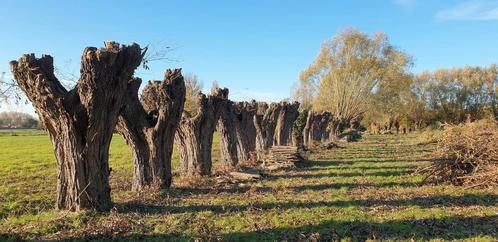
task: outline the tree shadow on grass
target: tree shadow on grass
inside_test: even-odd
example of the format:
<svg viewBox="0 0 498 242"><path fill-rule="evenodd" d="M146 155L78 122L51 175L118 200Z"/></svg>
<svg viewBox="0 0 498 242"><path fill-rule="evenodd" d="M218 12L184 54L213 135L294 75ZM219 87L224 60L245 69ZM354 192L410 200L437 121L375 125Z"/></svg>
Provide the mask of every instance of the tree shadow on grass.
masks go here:
<svg viewBox="0 0 498 242"><path fill-rule="evenodd" d="M205 211L209 211L216 214L231 213L236 213L250 211L260 211L276 209L280 211L295 209L308 209L330 207L343 208L355 206L358 207L367 207L386 206L395 207L418 206L423 208L459 206L494 206L498 205L498 196L494 195L474 195L454 196L442 195L444 196L422 197L417 197L405 199L392 199L388 200L382 199L352 200L323 201L313 202L286 202L264 203L238 204L233 205L229 204L218 205L200 204L184 206L159 205L155 204L147 204L139 202L131 202L123 204L118 204L116 207L120 213L168 214L193 213Z"/></svg>
<svg viewBox="0 0 498 242"><path fill-rule="evenodd" d="M179 198L184 198L192 196L209 194L213 195L224 194L240 194L249 192L258 193L273 193L277 189L287 189L295 192L310 191L320 191L332 189L355 188L375 188L398 187L415 187L420 185L414 182L400 182L360 183L351 183L347 182L343 183L337 182L332 183L322 184L311 184L281 187L264 186L258 187L254 186L248 187L236 187L222 188L218 187L208 188L176 188L170 192L166 191L166 194Z"/></svg>
<svg viewBox="0 0 498 242"><path fill-rule="evenodd" d="M354 163L350 161L323 161L311 160L307 160L302 164L302 168L319 167L331 167L347 165L353 165Z"/></svg>
<svg viewBox="0 0 498 242"><path fill-rule="evenodd" d="M417 166L415 165L402 165L396 166L392 165L376 166L354 165L351 165L347 166L336 166L328 168L329 167L306 167L298 169L293 168L287 170L298 171L324 171L345 170L353 170L357 169L364 170L400 170L398 169L407 170L413 170L417 168Z"/></svg>
<svg viewBox="0 0 498 242"><path fill-rule="evenodd" d="M430 240L434 239L455 240L461 240L478 236L489 236L493 238L498 238L498 216L478 217L468 217L452 216L452 217L411 220L396 220L384 222L348 221L339 221L331 220L315 225L307 225L293 228L266 229L249 232L239 232L226 234L222 237L230 241L248 240L257 239L261 241L271 240L304 241L308 240L323 241L342 240L365 241L369 239L382 240Z"/></svg>
<svg viewBox="0 0 498 242"><path fill-rule="evenodd" d="M393 182L371 183L339 183L335 182L330 184L311 184L303 185L288 187L286 188L296 192L300 192L309 190L312 191L320 191L332 189L341 189L346 188L350 189L357 188L377 188L400 187L416 187L420 185L413 182Z"/></svg>
<svg viewBox="0 0 498 242"><path fill-rule="evenodd" d="M411 173L408 171L381 171L377 172L370 172L366 173L356 172L346 172L340 173L334 172L314 174L283 174L279 175L277 174L269 176L269 180L279 179L286 178L290 179L293 178L301 178L306 179L315 178L338 177L385 177L400 176L405 175Z"/></svg>
<svg viewBox="0 0 498 242"><path fill-rule="evenodd" d="M413 240L463 240L471 238L487 236L493 239L498 238L498 216L478 217L448 216L441 218L430 218L411 220L392 220L383 222L373 221L346 221L328 220L321 223L281 228L256 229L251 231L221 233L214 229L200 230L201 234L192 235L159 233L153 234L133 234L128 231L121 231L115 232L111 230L101 234L84 236L70 239L82 241L98 240L103 241L111 240L120 241L136 241L141 240L152 241L191 241L197 239L204 241L336 241L341 240L364 241L371 239L378 240L400 240L404 241ZM8 235L0 235L0 239L5 238L13 240L16 238Z"/></svg>

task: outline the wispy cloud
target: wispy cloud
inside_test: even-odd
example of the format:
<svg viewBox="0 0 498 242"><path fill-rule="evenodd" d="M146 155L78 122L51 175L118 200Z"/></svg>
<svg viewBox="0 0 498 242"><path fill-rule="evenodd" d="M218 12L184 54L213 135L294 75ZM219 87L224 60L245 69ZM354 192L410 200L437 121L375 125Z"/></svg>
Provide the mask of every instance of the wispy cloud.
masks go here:
<svg viewBox="0 0 498 242"><path fill-rule="evenodd" d="M410 11L414 9L417 3L417 0L394 0L394 3L399 6L405 10Z"/></svg>
<svg viewBox="0 0 498 242"><path fill-rule="evenodd" d="M435 15L436 19L443 20L498 20L498 0L469 0L454 6L440 11Z"/></svg>

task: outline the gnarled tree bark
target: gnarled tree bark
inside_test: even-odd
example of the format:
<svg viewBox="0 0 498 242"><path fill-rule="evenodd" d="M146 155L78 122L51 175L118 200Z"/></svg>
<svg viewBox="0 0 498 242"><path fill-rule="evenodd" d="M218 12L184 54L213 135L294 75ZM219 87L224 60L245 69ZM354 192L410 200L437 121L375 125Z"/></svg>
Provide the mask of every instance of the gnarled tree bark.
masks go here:
<svg viewBox="0 0 498 242"><path fill-rule="evenodd" d="M331 120L332 116L331 112L322 112L318 113L316 112L310 111L307 120L306 125L303 131L304 143L306 146L310 146L315 143L319 143L328 140L329 136L329 132L327 132L327 129Z"/></svg>
<svg viewBox="0 0 498 242"><path fill-rule="evenodd" d="M81 61L81 75L79 81L73 90L67 91L61 84L54 74L53 58L47 55L37 58L32 54L24 55L19 60L10 62L12 72L20 87L25 93L34 106L47 129L55 149L58 176L56 208L69 210L92 209L103 211L109 210L112 206L109 181L110 171L108 161L109 148L113 132L127 87L135 69L140 64L144 54L139 46L135 44L124 46L114 42L106 42L105 48L101 49L90 47L84 50Z"/></svg>
<svg viewBox="0 0 498 242"><path fill-rule="evenodd" d="M234 107L236 115L236 122L237 148L237 152L239 161L250 161L254 154L256 150L256 129L254 125L254 116L257 111L257 103L254 101L250 102L240 102L236 103Z"/></svg>
<svg viewBox="0 0 498 242"><path fill-rule="evenodd" d="M183 109L185 100L185 84L181 73L181 69L170 70L166 70L164 80L160 81L149 82L145 87L139 101L138 92L141 82L140 78L135 78L130 82L127 95L124 104L116 129L124 138L129 146L134 158L134 175L132 185L133 191L141 191L145 189L162 189L170 187L172 179L171 166L171 160L175 133L178 126Z"/></svg>
<svg viewBox="0 0 498 242"><path fill-rule="evenodd" d="M299 102L290 103L284 102L279 103L282 107L278 117L276 126L275 128L274 141L273 145L280 146L284 146L293 145L292 138L292 133L293 125L299 114Z"/></svg>
<svg viewBox="0 0 498 242"><path fill-rule="evenodd" d="M339 135L345 130L348 125L348 122L344 121L344 120L337 117L332 116L329 123L328 128L329 137L327 138L330 140L337 140Z"/></svg>
<svg viewBox="0 0 498 242"><path fill-rule="evenodd" d="M268 108L268 104L264 102L258 102L257 105L257 111L253 118L253 122L255 127L256 132L255 145L257 159L260 160L262 159L266 151L265 147L266 145L266 131L263 127L263 118Z"/></svg>
<svg viewBox="0 0 498 242"><path fill-rule="evenodd" d="M193 117L189 117L184 111L175 136L175 142L180 153L181 165L181 173L186 176L204 176L211 175L212 162L211 155L213 136L218 120L220 114L220 110L224 105L227 100L228 94L228 89L216 89L212 94L207 97L200 93L198 97L198 107L197 114Z"/></svg>
<svg viewBox="0 0 498 242"><path fill-rule="evenodd" d="M236 116L234 108L234 103L227 100L224 104L220 111L220 115L218 123L217 129L220 134L220 154L223 167L224 171L231 171L235 170L238 164L237 140L236 125Z"/></svg>
<svg viewBox="0 0 498 242"><path fill-rule="evenodd" d="M267 150L273 146L274 144L274 138L277 124L280 113L282 109L282 107L281 103L271 103L264 114L261 126L262 135L264 138L265 144L264 149Z"/></svg>

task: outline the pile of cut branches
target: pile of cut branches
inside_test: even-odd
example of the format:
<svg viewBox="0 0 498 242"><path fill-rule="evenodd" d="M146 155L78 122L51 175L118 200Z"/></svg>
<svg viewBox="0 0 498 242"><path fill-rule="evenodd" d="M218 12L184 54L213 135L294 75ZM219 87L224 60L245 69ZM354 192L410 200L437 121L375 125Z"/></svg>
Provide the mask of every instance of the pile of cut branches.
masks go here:
<svg viewBox="0 0 498 242"><path fill-rule="evenodd" d="M449 183L469 187L481 187L498 186L498 123L494 120L482 120L471 124L447 127L442 134L441 138L438 142L437 146L432 155L433 160L430 165L421 168L417 171L427 177L423 181L436 184L443 183Z"/></svg>

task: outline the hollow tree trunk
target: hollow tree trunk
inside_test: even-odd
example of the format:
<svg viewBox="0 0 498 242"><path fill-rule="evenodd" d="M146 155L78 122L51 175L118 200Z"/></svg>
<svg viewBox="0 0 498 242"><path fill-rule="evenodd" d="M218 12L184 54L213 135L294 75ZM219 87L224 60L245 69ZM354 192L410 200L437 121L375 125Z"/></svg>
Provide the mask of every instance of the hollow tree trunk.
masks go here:
<svg viewBox="0 0 498 242"><path fill-rule="evenodd" d="M236 169L238 162L237 141L236 126L235 121L236 117L234 109L233 102L227 101L221 111L220 110L220 115L217 128L220 134L220 154L223 167L224 171L232 171Z"/></svg>
<svg viewBox="0 0 498 242"><path fill-rule="evenodd" d="M109 181L110 171L108 161L109 148L113 132L127 87L127 83L131 78L136 67L140 64L144 54L137 44L123 46L113 42L106 42L105 48L101 49L90 47L84 50L81 61L81 76L75 89L68 91L64 88L54 74L53 60L51 56L45 55L38 59L32 54L22 56L19 60L10 62L12 72L20 87L34 106L41 119L46 127L55 149L58 179L57 186L57 208L70 210L93 209L101 211L109 210L112 206Z"/></svg>
<svg viewBox="0 0 498 242"><path fill-rule="evenodd" d="M186 176L204 176L211 175L212 160L211 155L213 135L220 113L220 109L227 100L228 94L228 89L216 89L212 94L207 97L203 94L199 94L198 99L198 108L196 116L190 117L185 113L183 114L175 136L175 142L180 153L181 167L181 173Z"/></svg>
<svg viewBox="0 0 498 242"><path fill-rule="evenodd" d="M129 146L134 158L134 175L132 185L133 191L142 191L149 188L156 189L162 189L170 187L172 179L171 166L171 160L173 147L174 135L179 123L183 110L185 98L185 84L181 73L181 69L170 70L168 69L165 73L164 81L159 81L149 82L145 87L140 101L138 97L138 92L141 82L137 77L130 82L127 95L116 129L124 138Z"/></svg>
<svg viewBox="0 0 498 242"><path fill-rule="evenodd" d="M294 122L297 118L299 114L299 103L295 102L291 104L284 102L281 104L282 108L280 112L278 117L277 122L275 129L274 141L274 145L283 146L292 145L292 130Z"/></svg>
<svg viewBox="0 0 498 242"><path fill-rule="evenodd" d="M254 125L254 116L257 111L257 103L254 101L250 102L239 102L234 105L236 116L235 122L236 126L237 148L237 152L239 161L250 161L252 157L251 153L252 155L256 150L256 129Z"/></svg>

